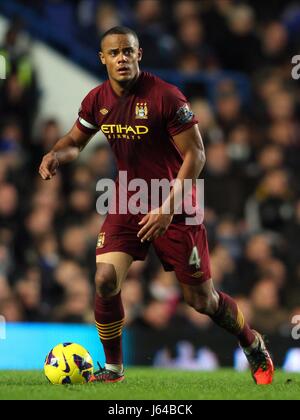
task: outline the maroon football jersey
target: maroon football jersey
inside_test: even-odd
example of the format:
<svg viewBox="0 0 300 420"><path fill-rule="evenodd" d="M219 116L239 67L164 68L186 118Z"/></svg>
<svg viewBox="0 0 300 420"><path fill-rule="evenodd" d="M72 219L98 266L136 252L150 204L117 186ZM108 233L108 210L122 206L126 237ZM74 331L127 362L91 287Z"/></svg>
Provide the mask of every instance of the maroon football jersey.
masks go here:
<svg viewBox="0 0 300 420"><path fill-rule="evenodd" d="M117 96L108 80L91 91L82 102L77 121L77 127L85 133L92 134L100 130L104 133L111 147L116 158L119 171L127 171L128 182L135 178L144 179L149 186L152 179L166 179L170 181L176 178L183 161L182 157L173 140L174 136L188 129L198 122L189 107L185 96L174 86L147 72L142 72L129 93L121 97Z"/></svg>

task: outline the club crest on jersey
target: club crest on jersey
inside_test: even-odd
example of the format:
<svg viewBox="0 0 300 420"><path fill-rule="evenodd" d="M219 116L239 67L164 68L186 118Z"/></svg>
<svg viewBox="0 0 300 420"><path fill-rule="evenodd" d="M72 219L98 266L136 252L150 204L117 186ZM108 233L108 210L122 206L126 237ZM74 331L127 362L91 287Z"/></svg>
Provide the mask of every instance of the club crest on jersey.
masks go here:
<svg viewBox="0 0 300 420"><path fill-rule="evenodd" d="M136 112L135 110L136 115L136 119L148 119L148 108L147 103L137 103L136 106Z"/></svg>
<svg viewBox="0 0 300 420"><path fill-rule="evenodd" d="M102 248L104 247L105 237L105 232L102 232L98 235L97 248Z"/></svg>
<svg viewBox="0 0 300 420"><path fill-rule="evenodd" d="M180 108L177 112L176 114L178 122L182 124L188 123L189 122L193 119L194 115L192 111L189 108L188 104L186 104Z"/></svg>

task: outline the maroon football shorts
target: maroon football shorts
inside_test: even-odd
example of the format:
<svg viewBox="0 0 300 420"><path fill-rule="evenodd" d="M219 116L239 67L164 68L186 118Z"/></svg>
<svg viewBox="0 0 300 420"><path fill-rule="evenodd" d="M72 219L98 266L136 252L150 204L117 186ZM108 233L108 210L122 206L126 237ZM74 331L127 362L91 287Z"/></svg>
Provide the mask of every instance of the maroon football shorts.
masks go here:
<svg viewBox="0 0 300 420"><path fill-rule="evenodd" d="M144 260L152 243L165 271L175 271L177 277L180 282L190 285L200 285L211 278L210 260L205 225L189 226L182 223L172 223L165 234L154 241L141 243L137 235L141 228L137 223L142 219L141 215L137 216L131 215L117 215L109 214L106 218L99 235L96 251L96 255L105 254L111 252L123 252L132 256L134 260Z"/></svg>

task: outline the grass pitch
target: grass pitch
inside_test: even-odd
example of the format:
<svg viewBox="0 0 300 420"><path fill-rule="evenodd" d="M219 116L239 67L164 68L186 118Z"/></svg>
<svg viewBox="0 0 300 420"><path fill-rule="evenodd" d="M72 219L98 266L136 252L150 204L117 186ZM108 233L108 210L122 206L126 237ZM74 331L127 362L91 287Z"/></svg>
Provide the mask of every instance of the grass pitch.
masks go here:
<svg viewBox="0 0 300 420"><path fill-rule="evenodd" d="M300 374L289 374L277 371L273 385L269 386L255 386L249 373L238 373L228 369L224 369L209 373L205 372L189 372L165 370L146 368L131 368L126 370L126 379L123 383L111 384L96 384L55 386L48 383L42 372L36 371L17 372L9 371L0 371L0 400L114 400L226 400L242 400L246 399L257 400L300 400Z"/></svg>

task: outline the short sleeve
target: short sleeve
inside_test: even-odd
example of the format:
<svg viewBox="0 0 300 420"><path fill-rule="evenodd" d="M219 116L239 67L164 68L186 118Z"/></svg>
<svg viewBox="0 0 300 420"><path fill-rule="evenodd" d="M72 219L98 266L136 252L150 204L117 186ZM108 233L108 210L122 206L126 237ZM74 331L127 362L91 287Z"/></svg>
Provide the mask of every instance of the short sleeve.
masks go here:
<svg viewBox="0 0 300 420"><path fill-rule="evenodd" d="M95 107L94 105L95 103L95 96L92 90L84 99L82 102L78 112L78 118L76 122L77 127L82 131L87 134L92 134L96 133L99 129L95 120L94 113L93 111Z"/></svg>
<svg viewBox="0 0 300 420"><path fill-rule="evenodd" d="M172 137L190 128L194 125L198 123L198 121L195 116L190 107L187 100L180 90L175 87L171 85L170 88L165 91L163 97L163 113L166 120L167 125L167 129L169 133Z"/></svg>

